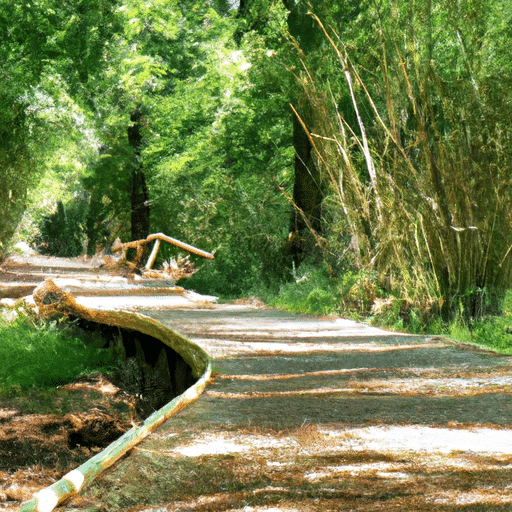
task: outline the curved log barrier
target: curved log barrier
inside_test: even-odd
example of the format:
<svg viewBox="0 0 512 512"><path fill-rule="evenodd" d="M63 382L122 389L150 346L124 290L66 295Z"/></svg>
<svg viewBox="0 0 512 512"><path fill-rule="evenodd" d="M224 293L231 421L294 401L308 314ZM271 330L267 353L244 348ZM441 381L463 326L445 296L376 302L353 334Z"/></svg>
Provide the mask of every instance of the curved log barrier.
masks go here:
<svg viewBox="0 0 512 512"><path fill-rule="evenodd" d="M211 364L207 353L200 347L167 327L148 317L139 314L120 311L97 311L79 305L74 298L57 287L50 279L34 290L34 299L39 309L39 313L47 317L57 314L65 314L82 317L87 320L140 332L158 339L176 351L188 363L197 382L183 393L147 418L142 425L134 427L95 456L77 468L68 473L53 485L39 492L33 499L22 504L20 512L50 512L61 503L71 498L92 482L98 475L117 461L131 449L154 431L172 416L199 397L204 390L211 375Z"/></svg>

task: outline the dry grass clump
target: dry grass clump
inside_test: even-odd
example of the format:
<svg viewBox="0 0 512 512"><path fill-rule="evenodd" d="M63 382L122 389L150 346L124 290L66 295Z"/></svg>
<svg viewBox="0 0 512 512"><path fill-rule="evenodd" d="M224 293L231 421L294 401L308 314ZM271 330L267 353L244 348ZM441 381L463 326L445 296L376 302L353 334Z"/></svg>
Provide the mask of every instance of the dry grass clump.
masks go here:
<svg viewBox="0 0 512 512"><path fill-rule="evenodd" d="M189 255L185 256L179 255L177 258L169 258L169 260L164 262L159 270L152 269L142 270L143 277L150 278L157 278L161 279L163 278L172 279L178 281L179 279L193 276L198 270L193 262L189 262Z"/></svg>

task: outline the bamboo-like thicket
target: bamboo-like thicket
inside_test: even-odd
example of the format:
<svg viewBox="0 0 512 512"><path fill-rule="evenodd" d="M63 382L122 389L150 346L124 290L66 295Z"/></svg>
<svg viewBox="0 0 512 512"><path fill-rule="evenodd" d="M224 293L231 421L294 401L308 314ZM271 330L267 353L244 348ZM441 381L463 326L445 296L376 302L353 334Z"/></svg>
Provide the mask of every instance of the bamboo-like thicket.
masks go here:
<svg viewBox="0 0 512 512"><path fill-rule="evenodd" d="M494 69L492 58L499 49L489 41L489 15L484 8L489 2L471 2L463 13L465 2L451 2L433 7L430 2L398 2L391 2L388 12L374 11L375 38L364 63L354 64L351 55L336 31L316 19L329 44L331 61L336 70L327 80L319 80L306 56L302 55L305 72L301 78L301 84L317 115L307 128L329 191L324 206L324 236L330 240L329 250L337 254L339 267L373 272L389 290L425 308L437 308L447 317L461 312L470 318L498 310L503 291L510 286L512 265L511 178L510 106L507 97L508 78Z"/></svg>

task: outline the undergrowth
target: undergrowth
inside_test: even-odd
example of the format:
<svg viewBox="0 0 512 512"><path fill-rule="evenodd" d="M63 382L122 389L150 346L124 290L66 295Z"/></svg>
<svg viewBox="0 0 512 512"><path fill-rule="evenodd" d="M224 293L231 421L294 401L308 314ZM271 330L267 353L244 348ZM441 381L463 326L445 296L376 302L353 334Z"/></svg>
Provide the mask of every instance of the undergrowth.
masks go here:
<svg viewBox="0 0 512 512"><path fill-rule="evenodd" d="M282 285L277 293L272 297L267 297L271 305L278 308L285 309L291 312L318 315L326 315L331 313L336 310L340 298L334 283L329 277L322 266L320 268L310 265L303 265L298 268L293 267L292 274L292 280Z"/></svg>
<svg viewBox="0 0 512 512"><path fill-rule="evenodd" d="M113 351L103 348L104 340L93 341L89 340L85 341L79 337L61 321L48 322L40 320L32 313L25 309L19 309L15 320L8 321L0 315L0 369L0 394L11 394L36 388L41 389L49 389L70 382L83 375L97 371L107 372L116 366L116 356Z"/></svg>

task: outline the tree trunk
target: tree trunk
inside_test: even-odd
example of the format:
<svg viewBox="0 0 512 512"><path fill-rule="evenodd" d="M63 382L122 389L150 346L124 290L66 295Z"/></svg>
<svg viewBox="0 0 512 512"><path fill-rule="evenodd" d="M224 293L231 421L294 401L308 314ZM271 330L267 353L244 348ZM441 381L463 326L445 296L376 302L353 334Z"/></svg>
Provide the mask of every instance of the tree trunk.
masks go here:
<svg viewBox="0 0 512 512"><path fill-rule="evenodd" d="M128 138L130 146L134 149L134 157L132 173L131 202L131 236L132 240L137 240L145 238L150 234L150 225L149 218L150 214L149 201L149 197L141 157L142 136L140 131L142 115L138 108L132 112L130 120L134 123L128 127Z"/></svg>
<svg viewBox="0 0 512 512"><path fill-rule="evenodd" d="M313 148L308 136L299 120L294 115L293 135L295 154L294 173L294 185L293 198L296 207L292 221L291 231L299 233L307 229L312 229L317 232L321 232L321 207L323 196L320 183L320 173L312 155Z"/></svg>
<svg viewBox="0 0 512 512"><path fill-rule="evenodd" d="M296 263L300 262L313 246L306 241L312 239L310 231L321 232L321 207L323 196L320 180L320 173L315 161L313 149L306 130L311 129L313 125L313 114L312 107L305 95L299 92L297 97L293 104L301 118L301 122L294 113L293 122L293 137L295 153L294 172L294 185L293 198L295 209L290 224L290 233L287 249L288 254L292 255ZM314 21L308 16L309 8L308 2L292 0L281 0L288 13L287 21L289 32L299 43L304 54L316 48L317 40ZM265 16L270 7L268 2L260 0L239 0L238 17L246 21L247 25L241 27L235 36L235 41L240 44L243 34L252 30L263 33L268 28ZM306 129L301 125L302 120Z"/></svg>
<svg viewBox="0 0 512 512"><path fill-rule="evenodd" d="M132 171L131 213L131 236L132 240L137 240L145 238L149 235L150 231L149 215L150 211L148 203L148 194L144 172L140 168Z"/></svg>
<svg viewBox="0 0 512 512"><path fill-rule="evenodd" d="M292 234L290 240L294 242L290 248L296 263L300 262L303 258L314 247L308 241L312 241L311 230L317 233L321 232L321 208L323 197L320 172L314 157L314 150L306 130L312 130L314 123L314 116L313 107L306 95L299 93L299 96L294 103L298 116L294 112L293 123L293 140L295 152L294 171L294 186L293 197L295 209L290 230ZM309 8L305 2L297 2L293 0L283 0L283 4L288 11L288 26L290 33L299 43L302 51L307 54L316 47L314 21L307 15Z"/></svg>

